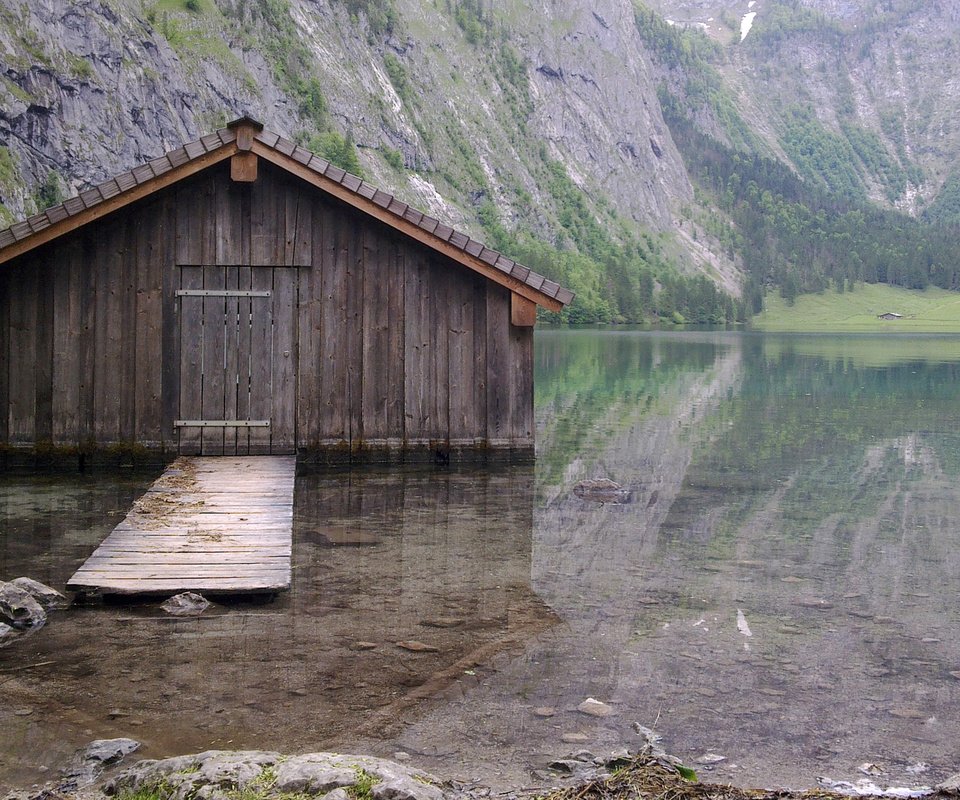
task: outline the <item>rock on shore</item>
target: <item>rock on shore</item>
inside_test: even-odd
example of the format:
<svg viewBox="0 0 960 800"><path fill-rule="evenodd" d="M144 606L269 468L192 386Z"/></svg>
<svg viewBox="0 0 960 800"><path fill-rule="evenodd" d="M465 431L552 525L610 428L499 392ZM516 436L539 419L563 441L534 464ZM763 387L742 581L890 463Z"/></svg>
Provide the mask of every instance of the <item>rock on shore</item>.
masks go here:
<svg viewBox="0 0 960 800"><path fill-rule="evenodd" d="M238 792L251 792L264 799L295 793L322 796L339 790L349 795L367 797L377 800L444 800L455 795L446 793L440 780L424 772L390 761L373 757L322 753L288 756L266 751L209 751L198 754L157 760L140 761L105 783L104 791L109 795L125 794L162 785L164 797L170 800L224 800Z"/></svg>

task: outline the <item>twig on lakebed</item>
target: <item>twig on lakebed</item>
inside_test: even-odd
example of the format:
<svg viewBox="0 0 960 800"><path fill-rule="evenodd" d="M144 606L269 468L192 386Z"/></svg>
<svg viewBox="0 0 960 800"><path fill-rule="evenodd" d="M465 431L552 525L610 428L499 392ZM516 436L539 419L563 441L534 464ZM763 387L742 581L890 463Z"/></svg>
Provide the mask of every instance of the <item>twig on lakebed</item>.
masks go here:
<svg viewBox="0 0 960 800"><path fill-rule="evenodd" d="M55 660L49 660L47 661L39 662L31 664L13 667L0 670L0 674L13 673L35 668L53 665L59 662Z"/></svg>

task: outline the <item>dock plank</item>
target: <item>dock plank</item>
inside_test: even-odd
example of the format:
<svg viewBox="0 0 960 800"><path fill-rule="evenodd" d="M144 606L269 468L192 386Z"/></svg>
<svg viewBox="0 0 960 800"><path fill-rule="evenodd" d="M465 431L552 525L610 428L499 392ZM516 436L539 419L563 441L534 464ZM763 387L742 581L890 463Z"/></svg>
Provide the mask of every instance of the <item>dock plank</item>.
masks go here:
<svg viewBox="0 0 960 800"><path fill-rule="evenodd" d="M109 594L171 594L191 590L210 594L274 592L290 588L295 460L294 456L183 457L175 461L132 506L127 515L67 582L68 590Z"/></svg>

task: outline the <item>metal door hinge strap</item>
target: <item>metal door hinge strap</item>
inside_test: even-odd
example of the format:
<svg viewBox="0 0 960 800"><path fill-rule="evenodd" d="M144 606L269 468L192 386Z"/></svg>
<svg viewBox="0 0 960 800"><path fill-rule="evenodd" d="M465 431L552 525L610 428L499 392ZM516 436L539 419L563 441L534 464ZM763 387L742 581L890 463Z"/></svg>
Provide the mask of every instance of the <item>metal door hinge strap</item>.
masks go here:
<svg viewBox="0 0 960 800"><path fill-rule="evenodd" d="M174 424L175 428L188 427L216 427L220 428L233 427L239 428L262 427L270 427L270 420L176 420Z"/></svg>
<svg viewBox="0 0 960 800"><path fill-rule="evenodd" d="M211 289L180 289L176 291L176 296L225 297L271 297L271 291L267 290L263 291L247 290Z"/></svg>

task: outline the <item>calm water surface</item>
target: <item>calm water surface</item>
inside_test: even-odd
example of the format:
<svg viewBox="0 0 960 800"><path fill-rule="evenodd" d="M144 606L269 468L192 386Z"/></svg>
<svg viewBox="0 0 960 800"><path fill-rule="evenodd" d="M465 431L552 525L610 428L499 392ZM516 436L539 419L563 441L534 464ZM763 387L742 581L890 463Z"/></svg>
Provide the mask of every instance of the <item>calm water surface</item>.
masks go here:
<svg viewBox="0 0 960 800"><path fill-rule="evenodd" d="M237 602L190 621L166 617L151 604L79 606L53 616L47 627L14 648L0 650L0 786L37 782L93 737L131 736L144 742L143 755L160 756L215 747L408 753L415 764L447 776L504 786L531 785L549 759L583 748L599 753L637 744L632 722L657 729L667 750L695 765L703 777L746 784L812 787L820 776L855 781L867 761L882 766L881 785L931 785L960 767L960 337L773 337L727 333L651 333L607 330L537 332L537 465L489 471L409 470L303 475L296 482L293 590L271 603ZM156 474L0 477L0 579L27 574L60 587ZM576 483L606 477L625 487L624 502L600 504L576 496ZM615 713L600 719L575 710L589 696L610 704ZM726 757L713 768L695 764L707 752Z"/></svg>

